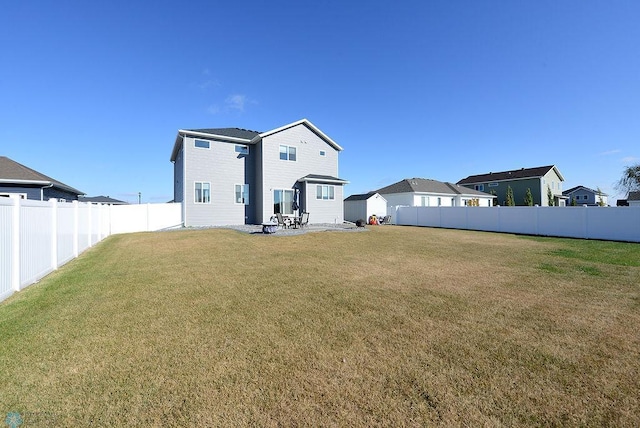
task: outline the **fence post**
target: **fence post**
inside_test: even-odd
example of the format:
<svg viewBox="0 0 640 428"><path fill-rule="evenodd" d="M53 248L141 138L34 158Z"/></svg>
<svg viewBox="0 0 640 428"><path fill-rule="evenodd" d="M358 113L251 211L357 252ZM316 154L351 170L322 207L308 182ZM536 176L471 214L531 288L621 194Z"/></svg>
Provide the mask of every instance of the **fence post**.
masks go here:
<svg viewBox="0 0 640 428"><path fill-rule="evenodd" d="M20 198L13 198L12 217L13 217L12 224L12 254L11 279L12 289L16 291L20 290L20 231Z"/></svg>
<svg viewBox="0 0 640 428"><path fill-rule="evenodd" d="M58 207L58 203L57 199L52 198L48 200L51 205L51 266L53 270L58 270L57 253L58 227L57 228Z"/></svg>

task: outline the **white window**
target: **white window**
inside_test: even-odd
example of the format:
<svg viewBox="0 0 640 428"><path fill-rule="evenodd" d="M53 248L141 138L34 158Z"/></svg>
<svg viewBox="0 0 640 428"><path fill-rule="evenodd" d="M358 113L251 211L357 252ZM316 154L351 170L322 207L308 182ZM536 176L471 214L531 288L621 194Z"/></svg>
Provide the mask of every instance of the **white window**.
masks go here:
<svg viewBox="0 0 640 428"><path fill-rule="evenodd" d="M284 145L280 145L279 148L279 156L281 160L296 161L296 147Z"/></svg>
<svg viewBox="0 0 640 428"><path fill-rule="evenodd" d="M207 204L210 203L210 188L211 186L209 182L195 182L195 198L194 203L203 203Z"/></svg>
<svg viewBox="0 0 640 428"><path fill-rule="evenodd" d="M333 200L335 196L334 193L334 186L326 185L317 185L317 194L316 198L320 200L320 199L325 200Z"/></svg>
<svg viewBox="0 0 640 428"><path fill-rule="evenodd" d="M27 194L25 193L0 193L0 197L10 198L23 199L27 199Z"/></svg>
<svg viewBox="0 0 640 428"><path fill-rule="evenodd" d="M421 196L421 206L428 206L429 200L428 196Z"/></svg>
<svg viewBox="0 0 640 428"><path fill-rule="evenodd" d="M292 204L293 204L294 192L295 191L287 189L285 190L274 190L274 214L280 213L286 215L292 215L293 211Z"/></svg>
<svg viewBox="0 0 640 428"><path fill-rule="evenodd" d="M491 187L496 187L500 184L496 183L489 183L488 186Z"/></svg>
<svg viewBox="0 0 640 428"><path fill-rule="evenodd" d="M248 146L240 145L236 145L235 148L235 152L239 153L241 155L248 155L249 153L249 148Z"/></svg>
<svg viewBox="0 0 640 428"><path fill-rule="evenodd" d="M236 184L235 187L235 202L236 204L240 204L249 205L249 184Z"/></svg>
<svg viewBox="0 0 640 428"><path fill-rule="evenodd" d="M484 191L484 184L478 184L480 185L475 185L475 190L480 191Z"/></svg>
<svg viewBox="0 0 640 428"><path fill-rule="evenodd" d="M326 156L326 151L322 150L320 150L320 156Z"/></svg>
<svg viewBox="0 0 640 428"><path fill-rule="evenodd" d="M210 142L205 140L197 140L196 138L195 143L195 147L199 148L210 149Z"/></svg>

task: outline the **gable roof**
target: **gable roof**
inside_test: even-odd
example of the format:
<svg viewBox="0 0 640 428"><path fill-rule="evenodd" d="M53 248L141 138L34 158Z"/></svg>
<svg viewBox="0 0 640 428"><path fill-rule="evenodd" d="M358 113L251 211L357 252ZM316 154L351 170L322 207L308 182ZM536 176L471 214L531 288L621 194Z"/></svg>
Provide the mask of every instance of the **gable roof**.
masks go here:
<svg viewBox="0 0 640 428"><path fill-rule="evenodd" d="M549 165L547 166L543 166L531 168L524 168L513 170L498 172L490 172L486 174L472 175L465 178L457 182L457 184L470 184L519 179L534 178L542 177L548 173L549 171L553 169L562 182L564 178L555 165Z"/></svg>
<svg viewBox="0 0 640 428"><path fill-rule="evenodd" d="M307 119L302 119L297 121L269 131L261 133L256 137L255 137L253 142L256 142L257 140L268 136L302 124L304 125L337 151L341 151L344 149L335 142Z"/></svg>
<svg viewBox="0 0 640 428"><path fill-rule="evenodd" d="M492 196L490 194L448 182L441 182L433 179L415 178L405 179L393 184L377 190L376 192L382 194L405 193L433 193L444 194L461 195Z"/></svg>
<svg viewBox="0 0 640 428"><path fill-rule="evenodd" d="M352 195L343 200L346 201L356 201L367 200L374 196L375 195L379 193L374 191L373 191L365 194L358 194Z"/></svg>
<svg viewBox="0 0 640 428"><path fill-rule="evenodd" d="M325 175L309 174L297 180L299 182L311 182L328 183L347 184L350 182L336 177Z"/></svg>
<svg viewBox="0 0 640 428"><path fill-rule="evenodd" d="M563 195L568 195L578 190L583 189L586 191L593 193L597 195L599 194L603 196L608 196L607 194L601 191L596 190L589 188L585 186L580 185L569 189L562 192Z"/></svg>
<svg viewBox="0 0 640 428"><path fill-rule="evenodd" d="M43 174L4 156L0 156L0 184L10 184L28 186L51 186L64 191L78 195L84 194L83 192Z"/></svg>

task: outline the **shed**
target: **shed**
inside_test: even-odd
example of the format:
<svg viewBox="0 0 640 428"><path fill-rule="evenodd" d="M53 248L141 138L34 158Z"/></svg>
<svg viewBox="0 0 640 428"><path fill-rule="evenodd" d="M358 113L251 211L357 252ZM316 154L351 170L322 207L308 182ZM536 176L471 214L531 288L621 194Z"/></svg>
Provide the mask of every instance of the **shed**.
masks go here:
<svg viewBox="0 0 640 428"><path fill-rule="evenodd" d="M367 221L371 215L375 215L378 217L383 217L387 215L387 201L383 196L376 192L368 192L370 193L363 194L351 195L344 200L344 218L346 221L355 222L360 219Z"/></svg>

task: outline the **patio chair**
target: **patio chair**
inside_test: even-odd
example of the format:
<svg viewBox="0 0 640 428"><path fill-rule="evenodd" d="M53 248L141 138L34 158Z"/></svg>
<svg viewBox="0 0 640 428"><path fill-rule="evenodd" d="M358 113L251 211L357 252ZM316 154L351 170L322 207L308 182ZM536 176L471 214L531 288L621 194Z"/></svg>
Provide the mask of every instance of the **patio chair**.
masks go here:
<svg viewBox="0 0 640 428"><path fill-rule="evenodd" d="M301 228L307 225L308 225L309 217L309 213L307 212L303 212L301 215L301 216L298 223Z"/></svg>
<svg viewBox="0 0 640 428"><path fill-rule="evenodd" d="M278 226L280 226L283 228L289 228L291 225L291 220L287 218L286 220L281 213L276 213L277 223L278 221Z"/></svg>

